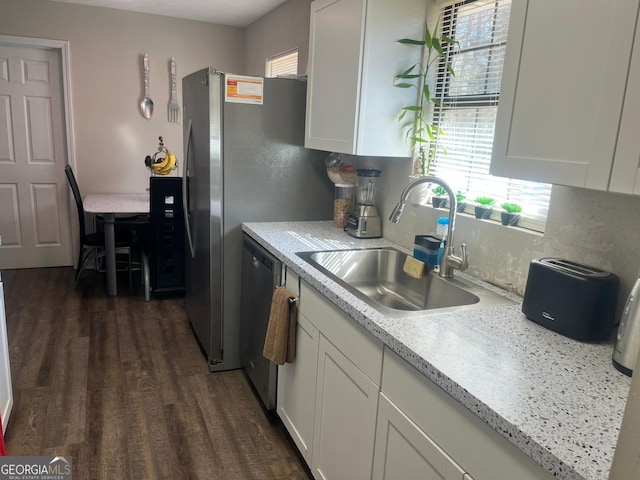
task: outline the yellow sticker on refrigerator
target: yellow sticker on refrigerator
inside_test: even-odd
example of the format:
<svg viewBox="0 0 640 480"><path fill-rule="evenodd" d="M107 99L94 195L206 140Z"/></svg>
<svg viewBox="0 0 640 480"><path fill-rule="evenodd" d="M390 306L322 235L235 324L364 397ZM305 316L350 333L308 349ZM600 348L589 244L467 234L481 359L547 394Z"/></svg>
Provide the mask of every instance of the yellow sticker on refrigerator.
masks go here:
<svg viewBox="0 0 640 480"><path fill-rule="evenodd" d="M236 75L226 75L225 94L225 102L254 104L263 105L263 89L264 79L260 77L255 77Z"/></svg>

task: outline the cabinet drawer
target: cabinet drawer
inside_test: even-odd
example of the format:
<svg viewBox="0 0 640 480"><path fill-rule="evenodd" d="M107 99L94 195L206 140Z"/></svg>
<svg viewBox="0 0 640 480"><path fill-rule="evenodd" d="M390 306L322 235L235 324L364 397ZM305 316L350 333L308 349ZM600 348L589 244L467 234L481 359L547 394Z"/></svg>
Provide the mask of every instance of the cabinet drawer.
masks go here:
<svg viewBox="0 0 640 480"><path fill-rule="evenodd" d="M382 392L409 418L476 480L550 480L554 477L521 451L492 429L447 393L390 350L385 348L382 382Z"/></svg>
<svg viewBox="0 0 640 480"><path fill-rule="evenodd" d="M314 289L304 282L300 282L300 310L320 331L334 345L352 362L366 374L376 385L380 385L383 346L381 342Z"/></svg>

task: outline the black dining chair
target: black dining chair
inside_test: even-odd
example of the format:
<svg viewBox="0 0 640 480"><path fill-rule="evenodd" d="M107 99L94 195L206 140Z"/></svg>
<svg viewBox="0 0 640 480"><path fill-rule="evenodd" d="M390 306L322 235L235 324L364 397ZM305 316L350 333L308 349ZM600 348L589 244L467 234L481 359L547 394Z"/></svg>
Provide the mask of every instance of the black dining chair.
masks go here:
<svg viewBox="0 0 640 480"><path fill-rule="evenodd" d="M105 238L103 232L91 233L86 233L85 220L85 214L81 194L72 169L68 164L65 171L70 187L73 193L78 213L80 239L79 254L75 279L75 284L77 285L82 272L89 263L105 256ZM116 250L116 254L127 255L127 267L129 274L130 286L132 281L132 276L131 253L133 241L133 236L131 232L125 231L116 231L115 244Z"/></svg>

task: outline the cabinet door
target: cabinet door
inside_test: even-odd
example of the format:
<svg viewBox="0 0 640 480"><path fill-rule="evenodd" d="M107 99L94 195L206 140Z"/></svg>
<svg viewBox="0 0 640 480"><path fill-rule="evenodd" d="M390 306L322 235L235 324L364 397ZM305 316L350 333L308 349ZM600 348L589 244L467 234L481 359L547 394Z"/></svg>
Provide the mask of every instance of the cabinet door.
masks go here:
<svg viewBox="0 0 640 480"><path fill-rule="evenodd" d="M307 463L311 465L311 448L313 439L314 427L316 377L318 353L319 332L311 322L299 313L297 321L296 342L296 358L294 363L287 363L278 367L277 402L277 411L284 424Z"/></svg>
<svg viewBox="0 0 640 480"><path fill-rule="evenodd" d="M4 301L3 283L0 280L0 413L2 417L2 429L5 430L9 419L13 403L13 398L11 377L8 346L8 340L6 326L5 306Z"/></svg>
<svg viewBox="0 0 640 480"><path fill-rule="evenodd" d="M374 442L376 414L379 388L334 346L324 336L320 335L314 439L311 469L316 479L329 480L369 480L371 476Z"/></svg>
<svg viewBox="0 0 640 480"><path fill-rule="evenodd" d="M316 0L311 2L308 81L305 135L305 147L345 153L355 153L355 149L360 83L366 0Z"/></svg>
<svg viewBox="0 0 640 480"><path fill-rule="evenodd" d="M638 0L593 0L586 2L579 0L513 0L500 99L496 123L491 171L495 175L603 190L607 189L613 160L638 9Z"/></svg>
<svg viewBox="0 0 640 480"><path fill-rule="evenodd" d="M640 137L639 133L640 119L640 35L637 34L635 38L626 91L618 139L609 190L614 192L640 194Z"/></svg>
<svg viewBox="0 0 640 480"><path fill-rule="evenodd" d="M372 480L393 480L397 479L410 480L465 480L470 479L461 468L416 425L397 408L384 394L380 392Z"/></svg>

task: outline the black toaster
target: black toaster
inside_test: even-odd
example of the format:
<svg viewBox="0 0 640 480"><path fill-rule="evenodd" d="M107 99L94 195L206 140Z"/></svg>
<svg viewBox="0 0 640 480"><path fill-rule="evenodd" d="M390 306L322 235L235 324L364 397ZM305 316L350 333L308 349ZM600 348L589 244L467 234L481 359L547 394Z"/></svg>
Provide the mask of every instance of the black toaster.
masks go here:
<svg viewBox="0 0 640 480"><path fill-rule="evenodd" d="M589 266L557 258L543 258L531 261L522 307L522 311L530 320L570 338L585 341L601 340L607 338L615 325L615 314L619 284L619 279L615 274Z"/></svg>

